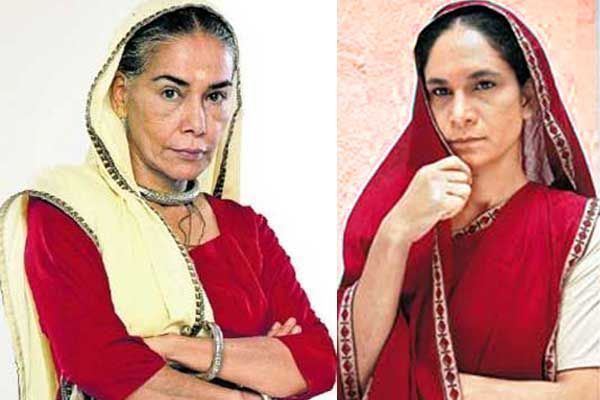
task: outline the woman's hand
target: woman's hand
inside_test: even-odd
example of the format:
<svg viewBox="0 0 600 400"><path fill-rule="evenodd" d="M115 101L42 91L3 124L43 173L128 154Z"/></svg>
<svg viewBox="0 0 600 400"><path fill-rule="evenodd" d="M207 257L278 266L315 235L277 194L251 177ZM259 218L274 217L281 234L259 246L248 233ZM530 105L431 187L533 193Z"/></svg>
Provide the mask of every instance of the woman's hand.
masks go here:
<svg viewBox="0 0 600 400"><path fill-rule="evenodd" d="M143 340L148 347L159 355L166 361L177 362L192 368L190 364L186 362L185 355L191 352L201 357L196 362L203 365L207 364L204 369L208 368L212 359L212 343L210 339L200 338L189 338L181 336L177 334L165 334L165 335L143 338ZM297 334L303 332L301 326L297 324L296 318L290 317L282 324L276 321L266 335L268 337L278 337ZM189 347L192 342L196 345L193 349ZM193 365L196 369L200 365Z"/></svg>
<svg viewBox="0 0 600 400"><path fill-rule="evenodd" d="M301 326L297 324L296 318L290 317L283 325L279 322L275 322L269 331L266 336L269 337L275 337L291 335L298 334L302 332Z"/></svg>
<svg viewBox="0 0 600 400"><path fill-rule="evenodd" d="M494 387L487 382L486 379L475 375L461 373L459 374L464 400L491 400L496 399Z"/></svg>
<svg viewBox="0 0 600 400"><path fill-rule="evenodd" d="M166 335L157 336L153 337L143 338L144 343L152 350L156 353L160 355L164 360L170 361L173 356L175 347L177 346L177 342L180 336L176 334L164 334Z"/></svg>
<svg viewBox="0 0 600 400"><path fill-rule="evenodd" d="M238 391L239 394L238 399L239 400L260 400L262 399L261 396L255 393L248 392L244 391Z"/></svg>
<svg viewBox="0 0 600 400"><path fill-rule="evenodd" d="M456 156L451 156L423 167L417 171L403 196L388 213L380 225L379 232L396 244L401 242L411 244L418 240L432 228L438 221L454 217L463 209L471 193L472 176L470 169L466 163Z"/></svg>

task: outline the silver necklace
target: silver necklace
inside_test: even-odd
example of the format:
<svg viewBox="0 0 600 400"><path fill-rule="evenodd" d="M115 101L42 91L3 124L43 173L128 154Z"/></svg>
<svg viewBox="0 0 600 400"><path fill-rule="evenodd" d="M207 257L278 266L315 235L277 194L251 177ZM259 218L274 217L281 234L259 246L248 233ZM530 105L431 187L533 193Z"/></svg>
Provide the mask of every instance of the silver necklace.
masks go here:
<svg viewBox="0 0 600 400"><path fill-rule="evenodd" d="M196 180L194 180L192 186L188 189L182 192L166 193L156 191L140 185L140 193L146 200L165 206L169 206L184 205L192 203L200 195L201 191L200 186Z"/></svg>

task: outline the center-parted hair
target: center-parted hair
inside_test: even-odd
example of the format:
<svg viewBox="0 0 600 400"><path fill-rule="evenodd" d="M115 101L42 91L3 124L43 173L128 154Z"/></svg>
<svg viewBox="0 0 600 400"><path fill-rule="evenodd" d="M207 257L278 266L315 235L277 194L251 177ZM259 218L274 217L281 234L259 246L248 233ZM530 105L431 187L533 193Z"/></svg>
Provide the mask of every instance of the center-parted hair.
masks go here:
<svg viewBox="0 0 600 400"><path fill-rule="evenodd" d="M459 24L466 27L474 29L485 37L492 48L499 52L501 56L511 67L520 85L524 85L530 76L526 60L509 23L501 14L482 6L471 6L446 13L433 21L422 31L418 37L414 52L418 74L424 82L424 72L432 47L441 34Z"/></svg>
<svg viewBox="0 0 600 400"><path fill-rule="evenodd" d="M212 36L219 40L230 51L233 58L236 95L236 106L231 118L223 152L219 173L213 191L214 197L222 197L227 169L227 159L236 121L242 106L239 64L239 49L237 39L231 25L218 13L206 6L188 6L165 13L141 28L131 37L125 45L121 59L117 70L130 79L134 79L144 72L153 54L161 44L172 42L184 36L199 33L204 33Z"/></svg>
<svg viewBox="0 0 600 400"><path fill-rule="evenodd" d="M238 44L232 28L226 20L217 13L207 7L199 6L197 7L188 7L169 12L157 18L137 31L125 45L123 53L118 69L129 78L133 78L143 73L152 55L160 44L166 43L194 33L203 33L213 36L226 46L233 56L235 69L237 70L238 54Z"/></svg>

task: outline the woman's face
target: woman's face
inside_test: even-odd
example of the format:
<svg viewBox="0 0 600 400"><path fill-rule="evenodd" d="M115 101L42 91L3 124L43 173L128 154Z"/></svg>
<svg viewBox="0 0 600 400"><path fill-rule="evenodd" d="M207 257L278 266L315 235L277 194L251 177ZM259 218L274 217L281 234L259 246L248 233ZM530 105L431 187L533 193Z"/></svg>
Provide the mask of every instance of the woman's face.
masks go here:
<svg viewBox="0 0 600 400"><path fill-rule="evenodd" d="M434 44L424 71L425 83L431 109L437 124L453 151L475 170L509 159L520 162L520 139L523 120L531 117L534 93L530 81L521 88L511 67L489 43L483 35L474 29L457 24L440 35Z"/></svg>
<svg viewBox="0 0 600 400"><path fill-rule="evenodd" d="M128 82L120 73L113 83L113 105L119 114L125 115L128 126L128 138L133 167L137 180L139 174L144 174L144 181L168 180L172 181L193 180L208 166L231 117L233 90L232 85L234 65L232 55L224 44L212 36L201 33L194 33L159 45L151 56L144 72Z"/></svg>

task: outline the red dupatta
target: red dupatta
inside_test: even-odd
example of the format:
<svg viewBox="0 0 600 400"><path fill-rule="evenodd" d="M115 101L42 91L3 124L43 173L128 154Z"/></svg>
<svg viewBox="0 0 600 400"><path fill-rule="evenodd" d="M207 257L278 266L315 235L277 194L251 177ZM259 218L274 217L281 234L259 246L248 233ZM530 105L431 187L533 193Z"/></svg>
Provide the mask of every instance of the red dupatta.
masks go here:
<svg viewBox="0 0 600 400"><path fill-rule="evenodd" d="M458 375L459 371L510 379L556 379L555 342L561 289L568 271L583 255L600 208L595 200L585 199L596 195L584 154L557 90L548 61L539 42L524 24L509 11L492 3L480 1L466 1L449 5L438 12L434 18L463 7L482 6L497 12L507 19L525 56L535 88L539 109L537 115L523 128L523 153L524 167L530 183L517 192L501 209L490 210L479 217L468 227L453 237L449 221L441 222L422 239L411 247L398 317L381 352L365 394L359 391L352 325L352 306L355 284L360 277L373 239L382 219L403 194L418 168L452 154L435 124L428 109L423 82L418 83L411 122L387 155L359 197L346 223L343 241L344 276L338 294L338 399L355 399L367 397L373 399L461 399L462 395Z"/></svg>

